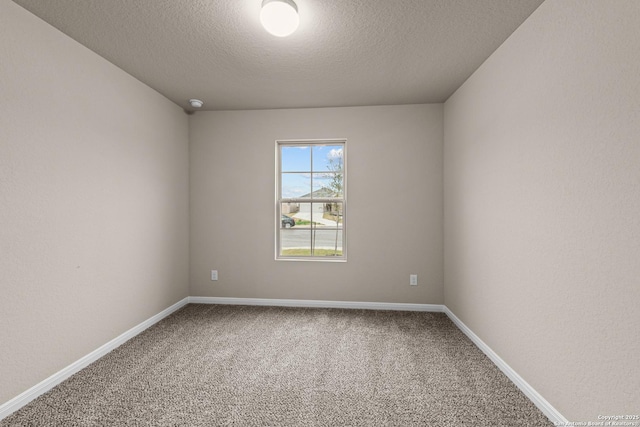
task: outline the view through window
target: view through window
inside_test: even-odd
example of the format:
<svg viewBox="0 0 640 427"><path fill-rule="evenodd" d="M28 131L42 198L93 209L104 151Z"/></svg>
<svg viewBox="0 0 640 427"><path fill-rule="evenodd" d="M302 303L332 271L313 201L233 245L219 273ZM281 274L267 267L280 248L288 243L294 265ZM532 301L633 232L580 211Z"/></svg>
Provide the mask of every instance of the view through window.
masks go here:
<svg viewBox="0 0 640 427"><path fill-rule="evenodd" d="M276 216L277 220L276 251L276 259L346 260L346 248L345 244L346 232L346 171L345 140L324 140L320 141L277 141Z"/></svg>

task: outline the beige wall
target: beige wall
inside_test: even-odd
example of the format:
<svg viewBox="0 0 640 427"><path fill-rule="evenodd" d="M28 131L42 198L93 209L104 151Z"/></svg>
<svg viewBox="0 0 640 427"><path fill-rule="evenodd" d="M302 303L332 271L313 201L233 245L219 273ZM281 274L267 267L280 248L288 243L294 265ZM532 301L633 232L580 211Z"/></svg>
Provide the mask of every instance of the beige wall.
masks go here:
<svg viewBox="0 0 640 427"><path fill-rule="evenodd" d="M423 303L443 303L442 218L442 104L401 106L214 112L199 112L190 117L191 194L191 295L203 296ZM348 157L348 259L347 263L274 261L274 221L275 139L311 139L315 138L346 138ZM410 273L419 274L419 287L409 287ZM210 269L219 269L219 282L210 281Z"/></svg>
<svg viewBox="0 0 640 427"><path fill-rule="evenodd" d="M570 421L596 420L598 415L637 414L640 407L640 88L640 38L638 34L640 3L636 0L547 0L445 104L445 304Z"/></svg>
<svg viewBox="0 0 640 427"><path fill-rule="evenodd" d="M141 322L188 295L188 119L181 109L149 88L8 0L0 1L0 405Z"/></svg>

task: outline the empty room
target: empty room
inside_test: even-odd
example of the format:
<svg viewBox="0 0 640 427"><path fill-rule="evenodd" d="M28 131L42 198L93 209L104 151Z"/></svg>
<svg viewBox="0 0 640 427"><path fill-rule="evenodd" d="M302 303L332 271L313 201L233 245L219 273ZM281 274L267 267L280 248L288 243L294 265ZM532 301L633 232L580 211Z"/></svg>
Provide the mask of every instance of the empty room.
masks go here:
<svg viewBox="0 0 640 427"><path fill-rule="evenodd" d="M0 426L630 426L640 427L640 0L0 0Z"/></svg>

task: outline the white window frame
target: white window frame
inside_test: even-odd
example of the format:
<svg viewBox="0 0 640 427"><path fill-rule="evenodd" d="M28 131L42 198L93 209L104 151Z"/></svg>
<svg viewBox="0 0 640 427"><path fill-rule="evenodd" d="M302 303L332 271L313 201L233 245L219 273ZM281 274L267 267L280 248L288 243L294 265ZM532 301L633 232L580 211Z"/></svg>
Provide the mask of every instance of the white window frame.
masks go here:
<svg viewBox="0 0 640 427"><path fill-rule="evenodd" d="M335 139L308 139L286 140L275 140L275 147L276 156L275 164L275 248L275 260L296 261L335 262L347 262L347 141L344 137ZM280 255L281 251L281 238L280 233L282 229L281 223L282 207L282 203L333 203L338 202L342 203L342 218L341 222L342 228L342 256L292 256ZM281 160L281 147L300 146L332 146L341 145L343 150L342 155L343 167L342 198L313 198L313 194L310 198L283 198L281 192L282 188L281 184L281 180L283 173L281 169L282 164ZM313 225L310 227L311 239L311 246L313 251L315 234ZM321 171L287 171L287 173L316 173ZM311 149L311 161L313 158L313 149ZM311 185L312 194L313 189Z"/></svg>

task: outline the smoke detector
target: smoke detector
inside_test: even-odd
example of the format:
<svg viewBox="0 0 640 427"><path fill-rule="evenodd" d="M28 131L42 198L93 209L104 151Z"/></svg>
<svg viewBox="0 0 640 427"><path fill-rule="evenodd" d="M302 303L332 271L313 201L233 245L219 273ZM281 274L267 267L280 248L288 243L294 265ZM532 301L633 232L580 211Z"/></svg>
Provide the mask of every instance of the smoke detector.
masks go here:
<svg viewBox="0 0 640 427"><path fill-rule="evenodd" d="M189 101L188 101L192 108L201 108L203 105L204 104L202 100L196 99L189 99Z"/></svg>

